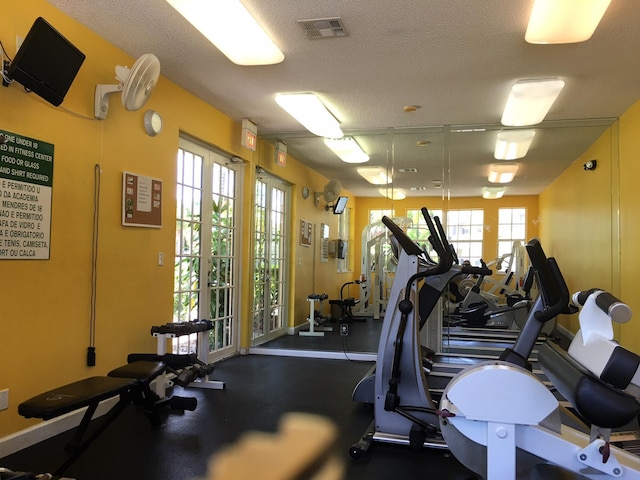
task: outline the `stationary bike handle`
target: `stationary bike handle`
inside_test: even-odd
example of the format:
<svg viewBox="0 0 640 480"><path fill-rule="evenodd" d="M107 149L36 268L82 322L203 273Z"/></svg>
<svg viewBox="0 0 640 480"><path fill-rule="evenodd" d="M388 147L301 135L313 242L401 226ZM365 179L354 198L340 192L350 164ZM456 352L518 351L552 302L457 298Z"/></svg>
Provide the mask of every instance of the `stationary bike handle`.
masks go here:
<svg viewBox="0 0 640 480"><path fill-rule="evenodd" d="M489 276L493 274L492 270L485 267L477 267L469 265L463 265L461 268L461 273L470 275Z"/></svg>
<svg viewBox="0 0 640 480"><path fill-rule="evenodd" d="M568 290L556 261L554 258L548 258L546 262L549 270L550 278L555 284L555 292L558 297L554 299L555 303L546 307L543 310L534 312L534 317L541 322L546 322L563 313L567 314L574 313L569 302L570 296Z"/></svg>
<svg viewBox="0 0 640 480"><path fill-rule="evenodd" d="M614 321L621 323L626 323L631 319L632 315L630 307L626 304L610 293L600 289L595 288L584 291L575 292L572 298L574 304L578 306L583 306L587 300L591 295L595 295L595 305L606 314Z"/></svg>

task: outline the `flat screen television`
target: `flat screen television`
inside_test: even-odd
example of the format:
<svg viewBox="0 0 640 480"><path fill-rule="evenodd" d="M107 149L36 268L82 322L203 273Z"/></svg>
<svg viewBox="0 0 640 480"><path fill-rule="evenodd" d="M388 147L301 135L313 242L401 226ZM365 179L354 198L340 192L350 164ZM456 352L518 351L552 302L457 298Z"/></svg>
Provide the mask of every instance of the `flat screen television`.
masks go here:
<svg viewBox="0 0 640 480"><path fill-rule="evenodd" d="M341 214L343 213L345 209L347 204L348 198L347 196L339 196L334 205L333 206L333 213L336 214Z"/></svg>
<svg viewBox="0 0 640 480"><path fill-rule="evenodd" d="M27 34L14 59L7 70L7 76L23 85L27 89L38 95L55 106L59 106L63 101L85 58L84 54L64 37L43 18L38 17Z"/></svg>

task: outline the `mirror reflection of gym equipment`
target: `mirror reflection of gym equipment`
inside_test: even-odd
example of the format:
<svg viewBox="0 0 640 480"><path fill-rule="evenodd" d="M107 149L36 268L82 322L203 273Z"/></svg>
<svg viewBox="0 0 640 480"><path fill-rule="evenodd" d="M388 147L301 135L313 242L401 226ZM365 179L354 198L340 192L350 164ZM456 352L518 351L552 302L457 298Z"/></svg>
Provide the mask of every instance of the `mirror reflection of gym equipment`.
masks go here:
<svg viewBox="0 0 640 480"><path fill-rule="evenodd" d="M489 276L467 276L451 283L450 288L450 297L447 315L447 322L453 326L482 327L491 328L514 329L521 328L526 320L531 301L530 287L525 286L526 262L524 248L519 241L515 241L511 252L483 265L494 271L494 275Z"/></svg>
<svg viewBox="0 0 640 480"><path fill-rule="evenodd" d="M362 233L361 281L360 286L359 304L352 313L357 317L371 317L377 320L383 315L386 309L388 298L395 274L397 262L391 248L388 230L381 221L367 226ZM409 228L412 224L411 219L403 217L392 219L403 228Z"/></svg>

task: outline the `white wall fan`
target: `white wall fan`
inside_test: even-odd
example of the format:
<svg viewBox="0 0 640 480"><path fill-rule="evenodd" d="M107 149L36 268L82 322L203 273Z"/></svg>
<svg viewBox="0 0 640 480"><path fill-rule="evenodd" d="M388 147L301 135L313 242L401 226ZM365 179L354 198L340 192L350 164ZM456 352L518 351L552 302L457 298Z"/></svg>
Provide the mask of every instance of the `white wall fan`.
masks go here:
<svg viewBox="0 0 640 480"><path fill-rule="evenodd" d="M329 181L325 186L322 192L316 192L314 200L315 200L315 206L319 206L320 199L322 198L328 204L332 203L338 198L342 189L341 181L335 179Z"/></svg>
<svg viewBox="0 0 640 480"><path fill-rule="evenodd" d="M139 57L131 68L118 65L115 67L116 77L119 83L115 85L107 84L100 84L96 85L95 94L95 117L99 119L106 119L109 108L109 103L108 98L110 94L117 92L121 92L121 99L125 110L134 111L138 110L144 106L150 96L158 81L160 72L160 64L159 60L155 55L148 53Z"/></svg>

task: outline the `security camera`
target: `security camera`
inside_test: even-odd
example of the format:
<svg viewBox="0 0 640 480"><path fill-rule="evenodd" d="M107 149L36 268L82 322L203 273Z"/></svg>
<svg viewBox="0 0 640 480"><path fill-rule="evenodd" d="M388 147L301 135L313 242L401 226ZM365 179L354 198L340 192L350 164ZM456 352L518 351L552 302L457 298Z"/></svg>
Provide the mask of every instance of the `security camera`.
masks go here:
<svg viewBox="0 0 640 480"><path fill-rule="evenodd" d="M583 166L584 170L588 171L597 169L596 168L597 162L596 160L589 160L591 161L587 161Z"/></svg>

